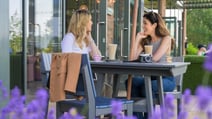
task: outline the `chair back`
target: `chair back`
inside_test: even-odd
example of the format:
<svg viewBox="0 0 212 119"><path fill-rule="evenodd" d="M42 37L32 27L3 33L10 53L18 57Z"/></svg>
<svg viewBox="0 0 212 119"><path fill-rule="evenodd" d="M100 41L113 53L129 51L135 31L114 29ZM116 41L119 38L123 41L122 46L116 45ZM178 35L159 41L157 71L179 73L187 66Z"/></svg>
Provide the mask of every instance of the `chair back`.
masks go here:
<svg viewBox="0 0 212 119"><path fill-rule="evenodd" d="M45 73L50 71L51 67L50 64L51 66L51 60L52 54L50 53L43 53L42 51L41 56L41 73Z"/></svg>
<svg viewBox="0 0 212 119"><path fill-rule="evenodd" d="M90 95L89 93L92 93L93 97L96 97L96 92L94 83L92 70L91 67L89 58L88 54L82 54L81 65L81 69L83 73L83 77L85 82L84 84L88 92L89 96ZM85 85L86 84L88 85Z"/></svg>
<svg viewBox="0 0 212 119"><path fill-rule="evenodd" d="M40 68L41 72L42 80L43 85L46 86L48 81L49 75L50 69L51 71L51 66L52 54L50 53L46 53L42 52L41 55L41 61Z"/></svg>
<svg viewBox="0 0 212 119"><path fill-rule="evenodd" d="M82 56L81 72L82 70L84 84L86 97L87 97L88 106L88 110L92 110L95 111L95 113L90 113L89 112L89 116L91 114L94 116L96 115L93 115L94 114L96 113L96 91L95 89L94 82L92 74L92 72L89 59L88 55L84 54Z"/></svg>

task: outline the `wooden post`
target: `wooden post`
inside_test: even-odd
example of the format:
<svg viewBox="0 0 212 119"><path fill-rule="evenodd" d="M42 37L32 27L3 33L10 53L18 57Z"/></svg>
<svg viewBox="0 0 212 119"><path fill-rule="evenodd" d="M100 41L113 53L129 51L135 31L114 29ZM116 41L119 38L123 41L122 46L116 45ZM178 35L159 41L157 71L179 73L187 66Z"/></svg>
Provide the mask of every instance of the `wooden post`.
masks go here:
<svg viewBox="0 0 212 119"><path fill-rule="evenodd" d="M163 17L165 17L166 5L166 0L158 0L159 6L158 4L159 8L158 10L159 12L158 13Z"/></svg>
<svg viewBox="0 0 212 119"><path fill-rule="evenodd" d="M132 28L131 43L130 55L129 59L132 60L134 57L135 40L136 34L137 18L138 12L138 0L134 0L134 4L133 15ZM127 99L130 99L131 97L131 91L132 79L132 75L128 75L128 82L127 95Z"/></svg>
<svg viewBox="0 0 212 119"><path fill-rule="evenodd" d="M187 41L187 37L186 28L186 22L187 10L184 8L182 15L183 17L182 16L183 26L182 39L182 46L183 56L187 55L186 54L186 47L185 49L186 45L185 47Z"/></svg>

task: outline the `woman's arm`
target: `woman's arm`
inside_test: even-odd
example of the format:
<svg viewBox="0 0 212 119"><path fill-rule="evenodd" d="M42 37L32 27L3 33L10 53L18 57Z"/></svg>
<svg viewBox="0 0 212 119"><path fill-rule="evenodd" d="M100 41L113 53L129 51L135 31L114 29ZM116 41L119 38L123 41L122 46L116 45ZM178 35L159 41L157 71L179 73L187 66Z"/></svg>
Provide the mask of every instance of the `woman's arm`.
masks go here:
<svg viewBox="0 0 212 119"><path fill-rule="evenodd" d="M90 54L92 57L93 58L95 56L101 56L101 52L100 51L96 45L91 35L91 33L89 33L87 37L88 38L90 43L89 42L89 46L91 49Z"/></svg>
<svg viewBox="0 0 212 119"><path fill-rule="evenodd" d="M133 59L137 59L142 51L143 51L143 48L141 47L141 43L140 45L142 39L146 37L143 32L139 32L138 34L137 32L136 38L134 51L132 52L134 53L133 57L134 55Z"/></svg>
<svg viewBox="0 0 212 119"><path fill-rule="evenodd" d="M171 50L171 37L170 36L166 36L162 38L162 41L158 49L153 55L153 60L154 62L158 62L164 54L168 53L168 56L170 54Z"/></svg>

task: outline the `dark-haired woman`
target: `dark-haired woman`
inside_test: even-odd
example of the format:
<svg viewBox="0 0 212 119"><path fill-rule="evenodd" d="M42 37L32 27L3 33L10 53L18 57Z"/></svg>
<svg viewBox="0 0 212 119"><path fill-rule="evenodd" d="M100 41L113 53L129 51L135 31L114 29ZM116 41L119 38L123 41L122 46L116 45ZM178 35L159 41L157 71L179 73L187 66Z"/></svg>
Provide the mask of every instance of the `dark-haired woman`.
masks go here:
<svg viewBox="0 0 212 119"><path fill-rule="evenodd" d="M160 15L154 12L149 12L143 15L143 32L141 32L137 33L136 38L136 47L134 53L134 59L138 58L140 54L144 52L144 45L152 45L153 47L153 56L152 58L153 62L166 62L168 57L170 56L172 45L172 39L164 21ZM131 96L134 97L145 97L145 93L144 78L141 76L135 76L132 81L132 85ZM163 88L165 92L168 91L173 91L175 87L175 79L172 77L163 77ZM152 85L153 97L156 97L156 93L158 92L158 87L156 77L153 76L151 77L152 81L151 80ZM138 119L142 119L145 117L143 117L138 113L137 114Z"/></svg>

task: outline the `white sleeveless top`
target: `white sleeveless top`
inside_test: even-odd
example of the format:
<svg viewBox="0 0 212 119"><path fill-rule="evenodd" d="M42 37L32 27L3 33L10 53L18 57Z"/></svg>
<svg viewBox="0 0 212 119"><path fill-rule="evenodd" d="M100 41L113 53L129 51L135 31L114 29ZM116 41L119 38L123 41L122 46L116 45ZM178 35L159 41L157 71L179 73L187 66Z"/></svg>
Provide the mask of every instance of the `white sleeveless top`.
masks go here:
<svg viewBox="0 0 212 119"><path fill-rule="evenodd" d="M83 43L83 45L82 49L80 48L78 44L77 44L75 39L76 39L74 35L72 34L74 33L67 33L64 37L61 43L62 52L65 53L77 53L84 54L88 54L91 50L90 46L87 47L85 43Z"/></svg>

